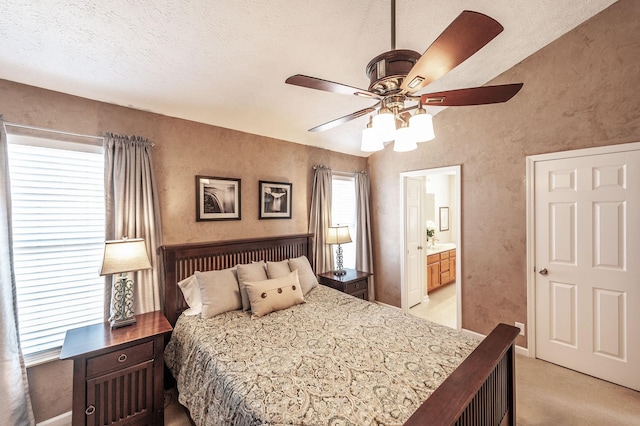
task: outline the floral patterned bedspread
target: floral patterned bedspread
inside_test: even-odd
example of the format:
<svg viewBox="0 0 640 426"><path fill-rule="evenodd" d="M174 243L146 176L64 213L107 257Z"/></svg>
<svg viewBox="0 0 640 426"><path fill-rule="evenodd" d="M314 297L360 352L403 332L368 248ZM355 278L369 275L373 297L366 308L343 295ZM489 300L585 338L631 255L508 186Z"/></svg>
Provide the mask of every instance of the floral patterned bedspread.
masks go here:
<svg viewBox="0 0 640 426"><path fill-rule="evenodd" d="M453 330L404 313L399 310L363 301L321 285L307 294L305 303L253 320L249 313L240 311L228 312L206 320L198 316L180 316L165 352L165 360L177 381L180 403L189 409L192 419L199 425L397 425L403 423L476 346L478 342Z"/></svg>

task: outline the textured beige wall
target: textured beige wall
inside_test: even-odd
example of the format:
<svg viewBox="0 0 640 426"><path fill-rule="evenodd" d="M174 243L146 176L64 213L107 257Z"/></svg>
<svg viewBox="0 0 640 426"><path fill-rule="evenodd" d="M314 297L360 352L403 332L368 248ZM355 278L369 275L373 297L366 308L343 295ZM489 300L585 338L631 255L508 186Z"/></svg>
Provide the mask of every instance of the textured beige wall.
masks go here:
<svg viewBox="0 0 640 426"><path fill-rule="evenodd" d="M498 322L526 321L525 244L525 156L542 153L640 140L640 98L636 93L640 84L640 3L635 0L622 0L496 79L495 83L525 82L523 90L506 105L451 108L434 117L437 138L413 153L395 154L389 148L370 157L376 266L376 294L381 302L400 305L398 236L399 228L399 172L462 164L463 259L463 327L485 334ZM366 160L336 153L97 102L0 80L0 111L7 121L94 135L107 131L145 136L155 141L154 166L161 198L164 244L243 237L249 235L265 236L306 231L313 164L326 164L337 170L366 169ZM242 177L242 221L195 223L195 174ZM70 410L70 362L55 362L28 369L38 422ZM257 180L293 181L294 208L292 220L257 220Z"/></svg>
<svg viewBox="0 0 640 426"><path fill-rule="evenodd" d="M164 244L289 234L307 232L314 164L324 164L337 171L367 170L367 159L301 145L107 104L6 81L0 79L0 112L6 121L82 134L99 135L106 131L147 137L155 143L153 154L154 168L160 200ZM54 417L71 409L71 386L72 363L68 361L57 361L30 368L28 372L35 415L38 422ZM195 175L241 178L242 221L196 222L195 217ZM259 180L291 182L293 197L292 219L258 220L258 184Z"/></svg>
<svg viewBox="0 0 640 426"><path fill-rule="evenodd" d="M373 200L376 269L376 293L378 300L391 305L401 306L399 243L400 215L399 176L400 172L462 164L462 327L485 334L499 322L526 322L526 241L525 158L529 155L597 146L640 141L640 34L640 1L622 0L525 60L496 79L493 84L524 82L523 90L507 103L499 105L450 108L434 117L436 139L420 145L418 152L394 153L391 146L369 158ZM526 346L526 341L519 337L518 344Z"/></svg>

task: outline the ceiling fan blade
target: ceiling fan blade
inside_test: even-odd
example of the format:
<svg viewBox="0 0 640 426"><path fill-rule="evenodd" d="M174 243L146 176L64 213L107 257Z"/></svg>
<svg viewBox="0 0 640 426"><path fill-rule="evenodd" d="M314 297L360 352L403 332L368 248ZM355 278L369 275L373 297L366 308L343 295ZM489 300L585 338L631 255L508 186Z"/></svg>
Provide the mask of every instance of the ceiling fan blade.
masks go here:
<svg viewBox="0 0 640 426"><path fill-rule="evenodd" d="M406 92L413 93L441 77L445 74L470 57L497 36L504 29L502 25L492 18L480 13L471 11L463 11L440 35L427 49L411 70L401 85L401 89Z"/></svg>
<svg viewBox="0 0 640 426"><path fill-rule="evenodd" d="M311 132L315 132L324 131L338 126L352 120L373 112L376 110L375 105L372 107L370 107L333 120L310 129L308 130Z"/></svg>
<svg viewBox="0 0 640 426"><path fill-rule="evenodd" d="M369 91L330 81L308 76L297 74L299 75L294 75L286 79L285 83L307 88L319 90L341 94L354 95L369 98L380 99L382 98L378 95Z"/></svg>
<svg viewBox="0 0 640 426"><path fill-rule="evenodd" d="M523 83L489 86L453 90L431 93L422 95L420 99L420 103L426 106L464 106L490 104L505 102L512 98L522 87Z"/></svg>

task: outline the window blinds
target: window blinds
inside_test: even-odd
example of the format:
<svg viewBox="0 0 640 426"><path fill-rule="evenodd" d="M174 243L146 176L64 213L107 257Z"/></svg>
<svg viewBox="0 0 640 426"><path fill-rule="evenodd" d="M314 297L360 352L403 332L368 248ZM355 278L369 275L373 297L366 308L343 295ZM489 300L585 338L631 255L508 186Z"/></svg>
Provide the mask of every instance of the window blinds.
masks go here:
<svg viewBox="0 0 640 426"><path fill-rule="evenodd" d="M343 264L345 268L355 269L356 258L356 245L354 244L356 236L356 209L355 186L355 180L353 176L333 173L332 176L332 218L332 226L343 225L348 225L352 243L342 244L343 254Z"/></svg>
<svg viewBox="0 0 640 426"><path fill-rule="evenodd" d="M104 278L99 276L105 237L104 164L102 147L15 135L9 135L9 162L11 186L14 266L16 281L20 339L25 358L32 363L40 356L56 355L64 340L66 330L103 321Z"/></svg>

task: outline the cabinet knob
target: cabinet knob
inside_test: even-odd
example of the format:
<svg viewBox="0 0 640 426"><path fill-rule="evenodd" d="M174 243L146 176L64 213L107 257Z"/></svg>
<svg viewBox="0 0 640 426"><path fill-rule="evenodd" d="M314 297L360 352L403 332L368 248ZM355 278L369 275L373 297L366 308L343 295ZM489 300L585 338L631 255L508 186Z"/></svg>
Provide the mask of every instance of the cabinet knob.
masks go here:
<svg viewBox="0 0 640 426"><path fill-rule="evenodd" d="M118 362L122 363L126 361L127 360L127 356L126 354L122 354L117 358Z"/></svg>
<svg viewBox="0 0 640 426"><path fill-rule="evenodd" d="M88 415L92 415L95 411L96 409L94 405L89 405L85 411L85 414Z"/></svg>

